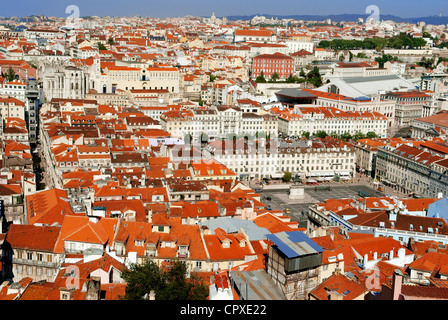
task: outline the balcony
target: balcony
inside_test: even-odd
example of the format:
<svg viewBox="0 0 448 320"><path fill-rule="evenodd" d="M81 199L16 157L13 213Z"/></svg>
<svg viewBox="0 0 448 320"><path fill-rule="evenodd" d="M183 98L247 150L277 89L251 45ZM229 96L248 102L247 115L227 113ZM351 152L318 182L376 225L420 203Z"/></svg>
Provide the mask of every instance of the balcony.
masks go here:
<svg viewBox="0 0 448 320"><path fill-rule="evenodd" d="M12 263L15 264L19 264L29 266L41 267L54 268L59 268L61 264L54 262L39 261L33 260L23 259L13 258Z"/></svg>

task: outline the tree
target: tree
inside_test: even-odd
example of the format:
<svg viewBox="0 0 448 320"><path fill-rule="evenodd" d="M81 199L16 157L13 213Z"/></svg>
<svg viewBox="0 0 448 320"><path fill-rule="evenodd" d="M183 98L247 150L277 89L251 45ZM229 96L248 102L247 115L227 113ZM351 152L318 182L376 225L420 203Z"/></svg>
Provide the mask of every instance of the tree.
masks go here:
<svg viewBox="0 0 448 320"><path fill-rule="evenodd" d="M260 76L257 77L255 81L257 82L255 83L265 83L268 81L264 78L264 74L263 71L261 71Z"/></svg>
<svg viewBox="0 0 448 320"><path fill-rule="evenodd" d="M9 82L14 80L18 77L17 76L14 70L10 67L5 75L5 77Z"/></svg>
<svg viewBox="0 0 448 320"><path fill-rule="evenodd" d="M310 132L303 132L302 134L302 138L303 137L307 139L311 138L310 137Z"/></svg>
<svg viewBox="0 0 448 320"><path fill-rule="evenodd" d="M346 132L342 134L340 138L343 140L348 141L352 139L352 135L348 132Z"/></svg>
<svg viewBox="0 0 448 320"><path fill-rule="evenodd" d="M292 178L292 173L290 172L285 172L283 177L283 181L286 182L290 182Z"/></svg>
<svg viewBox="0 0 448 320"><path fill-rule="evenodd" d="M274 72L274 73L271 78L273 82L274 81L275 82L280 79L280 77L277 72Z"/></svg>
<svg viewBox="0 0 448 320"><path fill-rule="evenodd" d="M364 58L362 59L367 58L367 55L365 53L361 52L357 54L356 57L359 58Z"/></svg>
<svg viewBox="0 0 448 320"><path fill-rule="evenodd" d="M320 73L319 68L316 66L307 74L308 82L313 84L315 87L319 87L322 86L322 77Z"/></svg>
<svg viewBox="0 0 448 320"><path fill-rule="evenodd" d="M103 44L99 42L98 42L97 46L98 44L98 49L101 51L107 50L106 46Z"/></svg>
<svg viewBox="0 0 448 320"><path fill-rule="evenodd" d="M160 268L153 260L149 260L145 263L140 265L136 264L131 265L129 269L122 270L122 278L126 281L127 285L124 300L144 300L151 291L154 291L156 300L175 300L179 301L192 300L205 300L208 295L208 288L203 281L194 275L187 279L187 267L184 262L177 260L172 261L170 265Z"/></svg>
<svg viewBox="0 0 448 320"><path fill-rule="evenodd" d="M366 134L366 138L371 139L378 138L378 135L374 132L369 132Z"/></svg>
<svg viewBox="0 0 448 320"><path fill-rule="evenodd" d="M296 77L291 74L290 74L286 80L287 83L295 83L297 79L296 78Z"/></svg>
<svg viewBox="0 0 448 320"><path fill-rule="evenodd" d="M329 135L324 131L317 131L315 135L317 137L323 139L324 139Z"/></svg>
<svg viewBox="0 0 448 320"><path fill-rule="evenodd" d="M384 68L384 64L387 62L392 61L397 61L398 59L398 57L397 56L393 56L389 54L384 54L380 57L378 57L374 60L379 63L379 68Z"/></svg>
<svg viewBox="0 0 448 320"><path fill-rule="evenodd" d="M123 280L125 280L127 284L124 300L143 300L145 296L153 290L158 293L163 289L164 283L159 267L152 261L148 261L148 262L142 265L133 264L129 269L122 270L121 276Z"/></svg>
<svg viewBox="0 0 448 320"><path fill-rule="evenodd" d="M357 141L363 139L367 138L366 137L365 134L361 133L363 132L358 131L358 133L357 131L353 137L354 140Z"/></svg>

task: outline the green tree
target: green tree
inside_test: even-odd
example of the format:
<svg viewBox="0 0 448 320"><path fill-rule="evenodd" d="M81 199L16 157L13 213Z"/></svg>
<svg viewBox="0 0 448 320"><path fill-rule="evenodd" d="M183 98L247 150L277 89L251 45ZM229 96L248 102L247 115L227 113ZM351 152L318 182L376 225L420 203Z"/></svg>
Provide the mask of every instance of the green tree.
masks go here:
<svg viewBox="0 0 448 320"><path fill-rule="evenodd" d="M354 140L357 141L363 139L367 138L366 137L366 135L359 131L358 132L357 131L353 137Z"/></svg>
<svg viewBox="0 0 448 320"><path fill-rule="evenodd" d="M318 87L322 86L322 77L320 73L319 68L316 66L307 74L308 82L312 84L316 87Z"/></svg>
<svg viewBox="0 0 448 320"><path fill-rule="evenodd" d="M9 82L14 80L17 79L17 76L14 70L10 67L5 75L5 77Z"/></svg>
<svg viewBox="0 0 448 320"><path fill-rule="evenodd" d="M99 42L96 44L98 45L98 49L101 51L107 50L107 47L103 44Z"/></svg>
<svg viewBox="0 0 448 320"><path fill-rule="evenodd" d="M343 140L348 141L352 139L352 135L348 132L344 132L346 133L341 134L341 137L339 137Z"/></svg>
<svg viewBox="0 0 448 320"><path fill-rule="evenodd" d="M290 182L292 178L292 173L290 172L285 172L283 177L283 181L286 182Z"/></svg>
<svg viewBox="0 0 448 320"><path fill-rule="evenodd" d="M274 73L271 78L273 82L274 81L275 82L280 79L280 77L277 72L274 72Z"/></svg>
<svg viewBox="0 0 448 320"><path fill-rule="evenodd" d="M323 139L324 139L329 135L324 131L320 131L322 130L318 131L317 131L315 135L317 137Z"/></svg>
<svg viewBox="0 0 448 320"><path fill-rule="evenodd" d="M369 132L366 134L366 138L371 139L378 138L378 135L374 132Z"/></svg>
<svg viewBox="0 0 448 320"><path fill-rule="evenodd" d="M127 285L124 300L144 300L151 291L154 291L156 300L174 300L178 301L193 300L205 300L208 295L208 288L201 279L194 275L187 279L187 267L185 263L178 260L171 261L171 265L161 268L152 260L148 260L146 263L139 265L135 264L131 265L129 269L122 270L122 278L126 281Z"/></svg>
<svg viewBox="0 0 448 320"><path fill-rule="evenodd" d="M380 57L378 57L374 60L379 63L379 68L384 68L384 64L389 61L397 61L398 59L398 57L397 56L393 56L389 54L384 54Z"/></svg>
<svg viewBox="0 0 448 320"><path fill-rule="evenodd" d="M295 83L296 81L295 77L291 74L290 74L286 80L287 83Z"/></svg>
<svg viewBox="0 0 448 320"><path fill-rule="evenodd" d="M367 58L367 55L365 53L361 52L357 54L356 57L359 58Z"/></svg>
<svg viewBox="0 0 448 320"><path fill-rule="evenodd" d="M267 81L264 76L263 70L262 72L261 70L260 76L257 77L255 81L257 83L266 83Z"/></svg>
<svg viewBox="0 0 448 320"><path fill-rule="evenodd" d="M146 295L150 293L152 290L156 293L161 292L164 287L164 280L162 276L161 272L158 266L152 261L148 261L147 263L140 265L134 264L128 269L122 270L121 275L122 279L126 281L127 285L124 298L126 300L144 300Z"/></svg>
<svg viewBox="0 0 448 320"><path fill-rule="evenodd" d="M302 138L303 137L307 139L311 138L310 137L310 132L303 132L302 134Z"/></svg>

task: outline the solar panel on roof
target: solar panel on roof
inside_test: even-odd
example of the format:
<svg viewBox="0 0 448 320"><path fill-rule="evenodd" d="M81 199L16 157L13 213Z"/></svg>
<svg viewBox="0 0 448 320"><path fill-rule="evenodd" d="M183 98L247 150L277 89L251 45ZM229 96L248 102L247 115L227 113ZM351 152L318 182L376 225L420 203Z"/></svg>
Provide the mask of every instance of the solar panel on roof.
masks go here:
<svg viewBox="0 0 448 320"><path fill-rule="evenodd" d="M323 249L302 232L283 232L275 234L269 234L265 236L274 243L288 258L294 258L303 255L318 253L323 252Z"/></svg>

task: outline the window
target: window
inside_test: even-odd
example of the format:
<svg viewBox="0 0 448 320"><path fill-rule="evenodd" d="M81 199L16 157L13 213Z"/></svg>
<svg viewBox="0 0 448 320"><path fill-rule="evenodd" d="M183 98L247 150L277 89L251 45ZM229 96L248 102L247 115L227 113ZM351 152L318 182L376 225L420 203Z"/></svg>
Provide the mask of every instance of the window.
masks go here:
<svg viewBox="0 0 448 320"><path fill-rule="evenodd" d="M33 258L33 253L32 252L28 252L27 254L27 258L28 260L32 260Z"/></svg>

